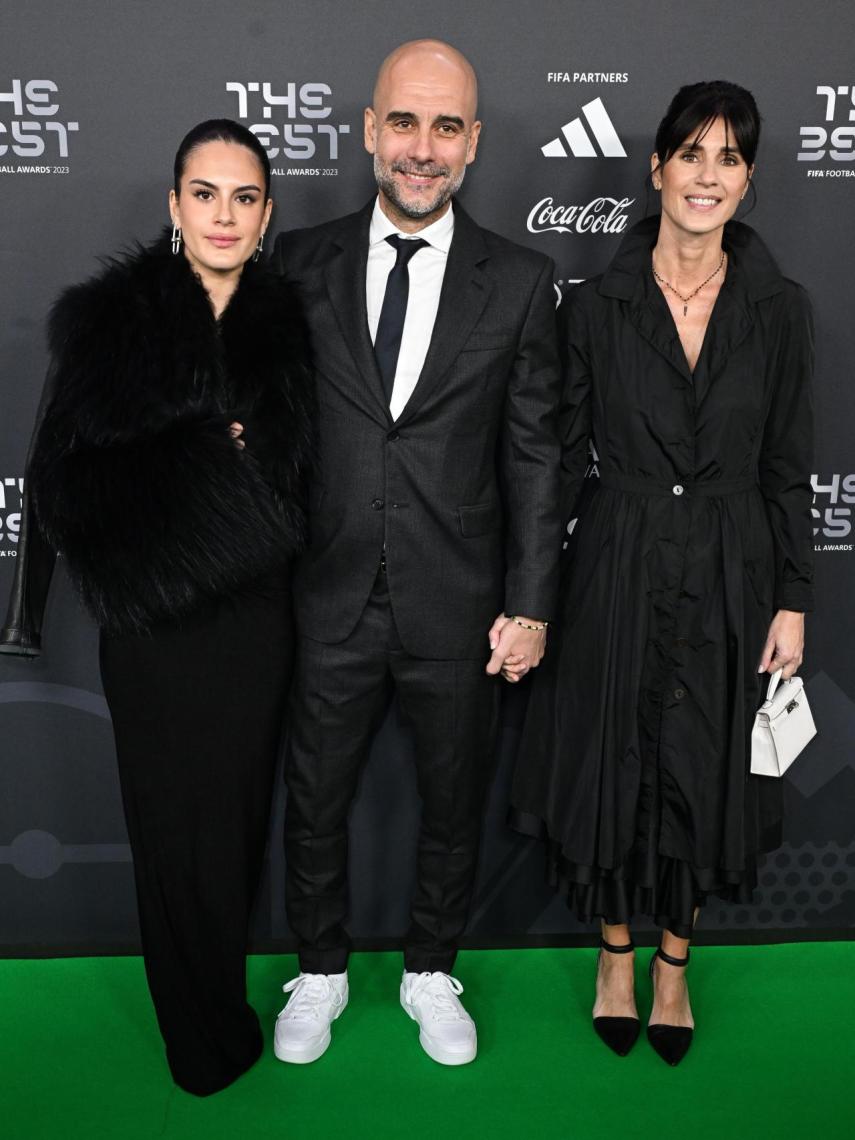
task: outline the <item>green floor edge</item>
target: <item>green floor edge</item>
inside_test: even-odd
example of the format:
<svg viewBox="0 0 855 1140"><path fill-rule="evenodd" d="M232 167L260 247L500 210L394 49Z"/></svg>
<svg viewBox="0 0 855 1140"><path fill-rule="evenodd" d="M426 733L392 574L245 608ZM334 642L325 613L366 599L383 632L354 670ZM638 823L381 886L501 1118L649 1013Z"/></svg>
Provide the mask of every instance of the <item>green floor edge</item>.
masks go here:
<svg viewBox="0 0 855 1140"><path fill-rule="evenodd" d="M170 1084L138 957L0 961L0 1137L4 1140L217 1140L371 1138L375 1140L496 1140L534 1136L541 1140L663 1137L840 1140L855 1138L855 942L700 948L694 952L689 977L697 1027L695 1044L680 1068L668 1069L642 1038L627 1059L616 1058L595 1038L588 1019L596 952L585 948L462 952L455 970L479 1030L479 1057L473 1065L448 1069L431 1062L417 1046L417 1028L398 1007L399 954L354 954L350 967L351 1004L334 1029L333 1045L325 1056L311 1066L285 1066L269 1050L255 1068L228 1090L204 1101L187 1095ZM297 969L293 956L264 956L249 958L249 994L268 1032L283 1001L281 986ZM639 951L637 989L642 1017L649 1012L649 991L644 971L650 951Z"/></svg>

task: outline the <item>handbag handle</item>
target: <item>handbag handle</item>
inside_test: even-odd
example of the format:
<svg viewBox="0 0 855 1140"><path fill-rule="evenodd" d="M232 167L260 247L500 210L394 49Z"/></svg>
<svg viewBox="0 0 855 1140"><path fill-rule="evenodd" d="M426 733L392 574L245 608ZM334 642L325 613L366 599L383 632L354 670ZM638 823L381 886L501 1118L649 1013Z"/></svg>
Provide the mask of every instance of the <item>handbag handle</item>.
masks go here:
<svg viewBox="0 0 855 1140"><path fill-rule="evenodd" d="M779 668L772 675L768 686L766 698L767 701L771 701L781 680L783 669Z"/></svg>

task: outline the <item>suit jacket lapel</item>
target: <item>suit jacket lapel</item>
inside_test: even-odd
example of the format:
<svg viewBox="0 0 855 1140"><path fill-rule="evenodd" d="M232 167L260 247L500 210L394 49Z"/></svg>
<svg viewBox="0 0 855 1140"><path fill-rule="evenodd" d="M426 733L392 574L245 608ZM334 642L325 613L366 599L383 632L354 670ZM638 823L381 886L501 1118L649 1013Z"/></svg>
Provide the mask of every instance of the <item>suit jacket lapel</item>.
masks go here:
<svg viewBox="0 0 855 1140"><path fill-rule="evenodd" d="M420 409L454 362L485 307L491 290L491 283L484 265L489 255L480 229L455 202L454 232L444 275L439 306L429 348L418 382L397 423L405 423Z"/></svg>
<svg viewBox="0 0 855 1140"><path fill-rule="evenodd" d="M327 290L344 339L356 365L358 393L367 409L384 423L391 423L391 418L386 401L367 322L366 281L370 221L374 204L373 200L343 227L332 240L339 250L326 267L325 276Z"/></svg>

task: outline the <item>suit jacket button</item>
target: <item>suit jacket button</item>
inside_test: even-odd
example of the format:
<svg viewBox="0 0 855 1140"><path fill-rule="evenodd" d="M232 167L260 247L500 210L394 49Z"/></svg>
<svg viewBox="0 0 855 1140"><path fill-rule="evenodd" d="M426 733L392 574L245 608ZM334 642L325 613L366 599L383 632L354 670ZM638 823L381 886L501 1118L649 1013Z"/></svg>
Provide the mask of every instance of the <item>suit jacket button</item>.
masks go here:
<svg viewBox="0 0 855 1140"><path fill-rule="evenodd" d="M678 700L682 700L685 696L685 690L681 688L674 689L674 697Z"/></svg>
<svg viewBox="0 0 855 1140"><path fill-rule="evenodd" d="M383 509L385 505L383 499L376 498L371 502L371 506L373 510L378 511Z"/></svg>
<svg viewBox="0 0 855 1140"><path fill-rule="evenodd" d="M688 640L683 637L677 637L674 641L674 648L679 649L684 649L688 647Z"/></svg>
<svg viewBox="0 0 855 1140"><path fill-rule="evenodd" d="M680 484L675 484L672 489L672 491L675 496L681 496L684 492L684 487Z"/></svg>
<svg viewBox="0 0 855 1140"><path fill-rule="evenodd" d="M396 430L391 430L387 435L387 440L391 442L395 442L399 440L400 436L399 432Z"/></svg>

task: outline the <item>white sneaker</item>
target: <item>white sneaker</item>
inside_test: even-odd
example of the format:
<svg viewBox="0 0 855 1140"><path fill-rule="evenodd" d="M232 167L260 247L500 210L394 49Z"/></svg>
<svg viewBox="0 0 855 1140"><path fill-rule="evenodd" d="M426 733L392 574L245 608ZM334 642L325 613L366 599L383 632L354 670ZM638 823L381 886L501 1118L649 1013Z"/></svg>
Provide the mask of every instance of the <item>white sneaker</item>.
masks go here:
<svg viewBox="0 0 855 1140"><path fill-rule="evenodd" d="M347 972L332 975L303 973L283 986L283 991L291 995L286 1005L278 1015L275 1028L274 1048L275 1056L283 1062L306 1064L317 1060L327 1049L331 1040L330 1024L341 1015L348 1001L348 989Z"/></svg>
<svg viewBox="0 0 855 1140"><path fill-rule="evenodd" d="M458 995L464 991L458 980L442 972L413 973L404 971L400 992L401 1004L410 1017L418 1023L420 1028L419 1041L425 1051L433 1060L445 1065L463 1065L475 1059L477 1051L477 1036L475 1024L460 1002Z"/></svg>

